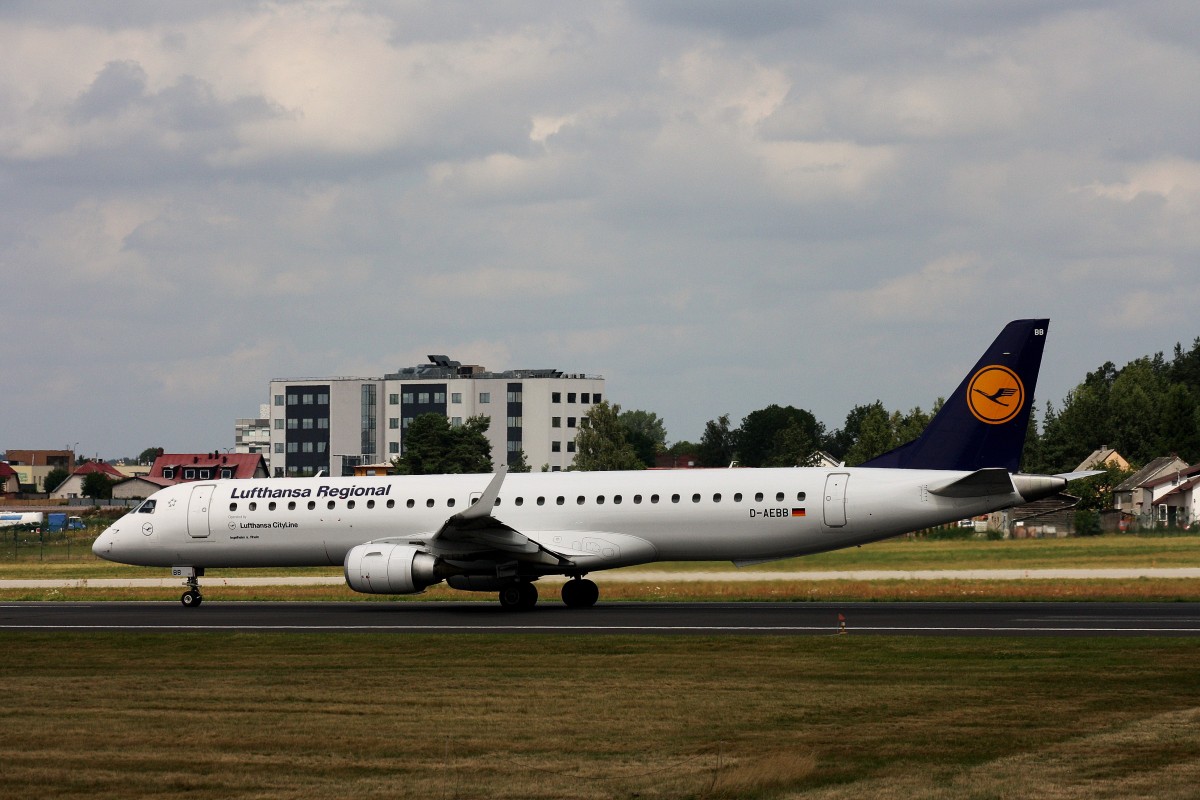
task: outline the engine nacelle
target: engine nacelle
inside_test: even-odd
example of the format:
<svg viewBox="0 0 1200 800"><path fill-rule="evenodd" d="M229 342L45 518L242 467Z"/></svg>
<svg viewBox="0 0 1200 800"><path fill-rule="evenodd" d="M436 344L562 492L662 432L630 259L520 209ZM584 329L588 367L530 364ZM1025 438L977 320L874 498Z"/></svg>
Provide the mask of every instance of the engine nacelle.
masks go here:
<svg viewBox="0 0 1200 800"><path fill-rule="evenodd" d="M413 546L397 544L367 544L357 545L347 553L344 565L346 582L356 592L378 594L406 594L419 593L429 586L439 583L442 579L437 573L438 562L435 557Z"/></svg>

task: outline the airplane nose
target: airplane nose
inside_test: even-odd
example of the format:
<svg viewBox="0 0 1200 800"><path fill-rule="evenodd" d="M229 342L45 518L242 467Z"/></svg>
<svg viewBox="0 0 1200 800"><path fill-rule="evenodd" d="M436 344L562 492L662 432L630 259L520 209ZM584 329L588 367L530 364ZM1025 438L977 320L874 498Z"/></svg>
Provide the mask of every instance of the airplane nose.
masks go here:
<svg viewBox="0 0 1200 800"><path fill-rule="evenodd" d="M111 560L110 555L115 537L110 531L106 530L97 537L93 544L92 551L98 557L107 560Z"/></svg>

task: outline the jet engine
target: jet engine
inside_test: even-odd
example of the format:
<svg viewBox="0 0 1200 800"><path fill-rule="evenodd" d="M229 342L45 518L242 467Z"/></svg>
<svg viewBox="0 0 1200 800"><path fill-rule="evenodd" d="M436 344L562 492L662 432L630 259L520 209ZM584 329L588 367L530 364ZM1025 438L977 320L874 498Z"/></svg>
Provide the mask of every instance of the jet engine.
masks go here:
<svg viewBox="0 0 1200 800"><path fill-rule="evenodd" d="M376 544L368 543L354 547L347 553L344 564L345 575L348 585L356 592L378 594L408 594L421 592L426 588L442 581L438 559L416 547L399 544Z"/></svg>

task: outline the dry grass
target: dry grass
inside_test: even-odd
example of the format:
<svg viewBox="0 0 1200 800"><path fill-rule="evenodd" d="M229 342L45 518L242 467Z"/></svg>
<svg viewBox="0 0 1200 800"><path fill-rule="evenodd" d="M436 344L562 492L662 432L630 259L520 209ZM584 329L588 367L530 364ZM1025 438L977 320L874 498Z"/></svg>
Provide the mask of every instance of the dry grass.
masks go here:
<svg viewBox="0 0 1200 800"><path fill-rule="evenodd" d="M606 583L602 573L595 576L601 588L602 601L677 602L826 602L1081 601L1127 602L1200 602L1200 579L1056 580L995 581L991 580L769 581ZM221 586L218 579L201 580L206 599L228 601L352 601L375 602L438 601L494 601L491 593L466 593L439 586L419 595L404 597L361 595L343 585L258 587ZM179 587L143 588L0 589L0 601L177 600L183 590L182 581ZM559 603L557 584L547 583L540 585L542 602Z"/></svg>
<svg viewBox="0 0 1200 800"><path fill-rule="evenodd" d="M2 633L0 667L0 797L128 798L194 796L244 798L426 798L979 797L1190 796L1200 762L1200 641L1167 639L783 638L323 635L173 635Z"/></svg>

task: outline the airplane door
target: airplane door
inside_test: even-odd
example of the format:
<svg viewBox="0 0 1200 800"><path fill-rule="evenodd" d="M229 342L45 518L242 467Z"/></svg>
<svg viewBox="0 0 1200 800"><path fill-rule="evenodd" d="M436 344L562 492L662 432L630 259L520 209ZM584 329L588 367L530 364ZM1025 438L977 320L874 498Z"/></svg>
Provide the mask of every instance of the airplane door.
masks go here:
<svg viewBox="0 0 1200 800"><path fill-rule="evenodd" d="M193 487L190 497L188 509L187 522L189 536L193 538L204 538L210 535L209 520L209 511L215 486L210 484L208 485L200 485Z"/></svg>
<svg viewBox="0 0 1200 800"><path fill-rule="evenodd" d="M826 527L841 527L846 525L846 510L845 505L846 489L849 477L848 473L832 473L827 476L823 505L824 523Z"/></svg>

